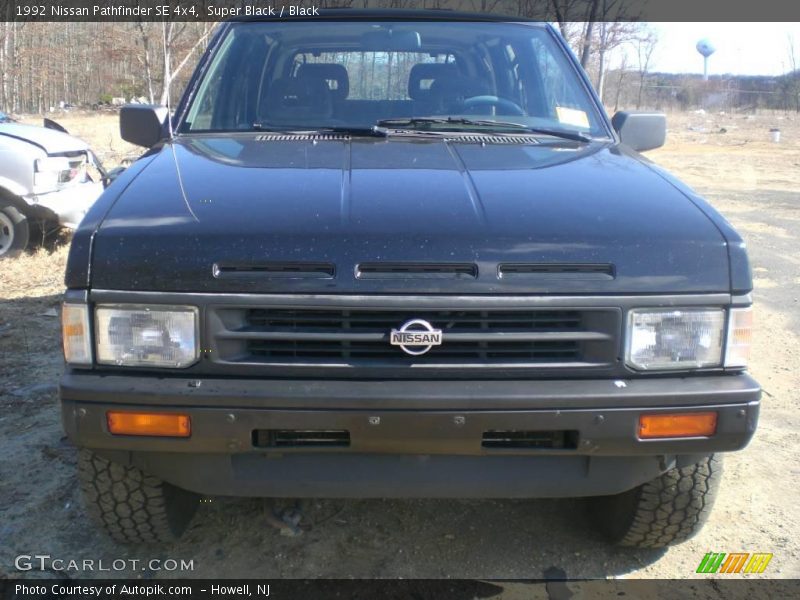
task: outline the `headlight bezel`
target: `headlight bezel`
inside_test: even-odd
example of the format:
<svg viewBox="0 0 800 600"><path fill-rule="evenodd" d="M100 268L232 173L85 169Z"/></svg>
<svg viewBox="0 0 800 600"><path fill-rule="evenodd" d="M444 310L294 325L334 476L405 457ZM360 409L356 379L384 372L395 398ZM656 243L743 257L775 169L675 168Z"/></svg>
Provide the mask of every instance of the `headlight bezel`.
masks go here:
<svg viewBox="0 0 800 600"><path fill-rule="evenodd" d="M94 305L92 313L92 322L94 330L94 337L92 345L96 364L103 367L176 370L186 369L196 364L200 358L200 312L199 307L191 305L163 304L119 303L99 303ZM192 315L193 323L191 328L193 337L193 349L188 359L177 363L158 362L145 360L134 360L130 359L123 361L112 358L106 358L106 352L100 347L104 337L110 335L101 329L101 313L105 310L127 312L131 315L145 313L155 316L159 313L173 314Z"/></svg>
<svg viewBox="0 0 800 600"><path fill-rule="evenodd" d="M65 363L71 366L87 368L92 366L94 358L94 350L91 308L84 302L78 302L67 299L61 305L61 321L62 351Z"/></svg>
<svg viewBox="0 0 800 600"><path fill-rule="evenodd" d="M754 317L752 304L741 306L731 306L728 311L728 321L726 326L724 366L726 370L740 371L748 368L753 346Z"/></svg>
<svg viewBox="0 0 800 600"><path fill-rule="evenodd" d="M661 306L659 307L637 307L628 309L625 321L626 326L623 356L623 362L628 369L639 374L648 373L672 373L686 371L698 371L719 370L724 368L727 345L727 334L730 309L722 306ZM673 363L657 362L653 366L649 366L633 359L632 352L635 325L634 320L639 315L655 315L661 314L668 318L686 314L710 314L719 319L716 334L720 353L711 360L692 363L688 361L677 361Z"/></svg>

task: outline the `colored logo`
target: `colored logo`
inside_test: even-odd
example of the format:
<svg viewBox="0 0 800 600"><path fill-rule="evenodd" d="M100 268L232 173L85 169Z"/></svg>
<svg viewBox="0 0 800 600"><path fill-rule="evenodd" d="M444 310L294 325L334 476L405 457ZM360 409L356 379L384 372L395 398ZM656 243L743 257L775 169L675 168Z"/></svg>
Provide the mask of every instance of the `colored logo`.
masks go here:
<svg viewBox="0 0 800 600"><path fill-rule="evenodd" d="M709 552L702 559L696 571L698 573L710 574L757 573L763 573L774 555L770 553L719 553Z"/></svg>

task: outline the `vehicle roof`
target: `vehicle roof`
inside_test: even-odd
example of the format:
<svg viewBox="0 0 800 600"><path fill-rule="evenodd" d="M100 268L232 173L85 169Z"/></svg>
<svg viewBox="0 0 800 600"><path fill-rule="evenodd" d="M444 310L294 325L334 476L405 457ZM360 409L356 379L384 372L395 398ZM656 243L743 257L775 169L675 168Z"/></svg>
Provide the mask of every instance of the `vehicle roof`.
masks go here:
<svg viewBox="0 0 800 600"><path fill-rule="evenodd" d="M319 9L319 16L294 16L281 19L277 17L261 16L238 16L228 20L235 22L268 21L283 20L287 21L302 20L308 21L319 20L376 20L399 21L454 21L497 22L525 22L534 25L547 26L545 22L525 18L517 16L448 10L444 9L411 10L407 9L358 9L344 7L338 8Z"/></svg>

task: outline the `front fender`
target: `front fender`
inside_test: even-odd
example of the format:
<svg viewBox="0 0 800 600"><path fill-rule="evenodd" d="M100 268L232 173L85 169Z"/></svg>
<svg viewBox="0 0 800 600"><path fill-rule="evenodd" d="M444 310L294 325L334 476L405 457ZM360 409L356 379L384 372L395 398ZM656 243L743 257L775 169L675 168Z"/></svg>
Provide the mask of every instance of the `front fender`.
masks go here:
<svg viewBox="0 0 800 600"><path fill-rule="evenodd" d="M23 198L31 193L32 191L27 189L18 182L6 177L0 176L0 190L5 190L9 194L16 197Z"/></svg>

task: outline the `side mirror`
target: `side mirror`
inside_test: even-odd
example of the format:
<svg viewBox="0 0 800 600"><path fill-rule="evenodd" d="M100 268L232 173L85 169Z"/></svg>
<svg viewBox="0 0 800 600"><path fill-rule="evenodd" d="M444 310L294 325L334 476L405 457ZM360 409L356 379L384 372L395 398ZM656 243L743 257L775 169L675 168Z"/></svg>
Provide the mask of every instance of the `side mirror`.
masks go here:
<svg viewBox="0 0 800 600"><path fill-rule="evenodd" d="M155 105L135 105L124 105L120 112L120 134L123 139L131 143L149 148L161 140L164 136L166 121L169 117L168 107Z"/></svg>
<svg viewBox="0 0 800 600"><path fill-rule="evenodd" d="M666 136L666 116L662 113L635 112L619 111L612 118L612 126L619 135L622 143L636 151L641 152L658 148L664 145Z"/></svg>

